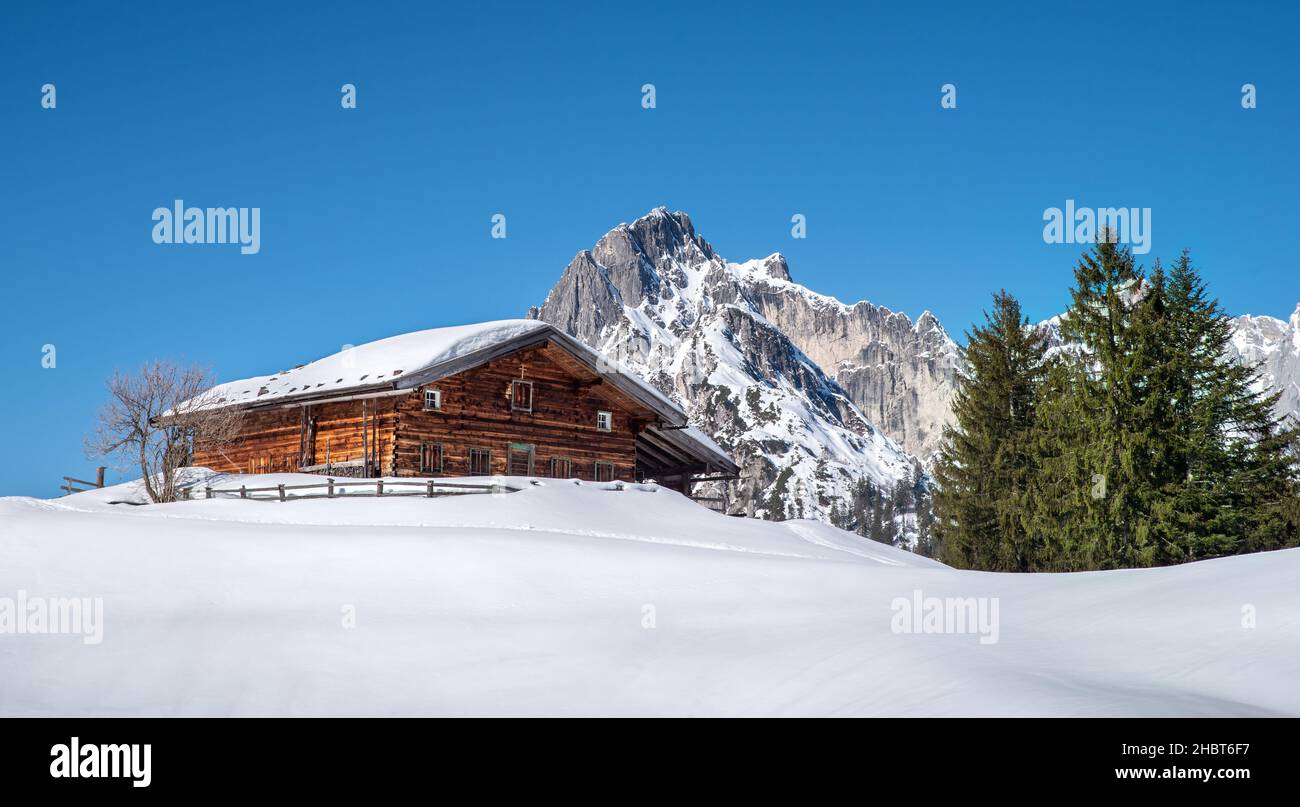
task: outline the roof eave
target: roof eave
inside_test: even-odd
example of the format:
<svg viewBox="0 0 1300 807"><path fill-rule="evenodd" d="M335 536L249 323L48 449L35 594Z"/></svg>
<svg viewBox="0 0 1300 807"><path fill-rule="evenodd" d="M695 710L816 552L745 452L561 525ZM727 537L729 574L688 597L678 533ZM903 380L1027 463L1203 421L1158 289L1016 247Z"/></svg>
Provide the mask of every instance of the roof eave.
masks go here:
<svg viewBox="0 0 1300 807"><path fill-rule="evenodd" d="M654 414L664 425L678 427L686 426L688 421L684 411L642 388L642 382L631 380L623 372L611 372L601 367L605 362L596 351L544 321L537 329L383 383L291 396L282 396L262 401L256 399L225 404L218 407L232 406L246 410L280 408L405 393L418 387L465 371L526 348L554 342L595 374Z"/></svg>

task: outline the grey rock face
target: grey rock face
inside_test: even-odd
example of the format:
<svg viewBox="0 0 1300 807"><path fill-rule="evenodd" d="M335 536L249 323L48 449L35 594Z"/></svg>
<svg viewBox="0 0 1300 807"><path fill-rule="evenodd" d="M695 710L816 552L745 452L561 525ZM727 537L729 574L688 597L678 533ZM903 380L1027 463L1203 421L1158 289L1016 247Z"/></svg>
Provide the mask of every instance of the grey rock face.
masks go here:
<svg viewBox="0 0 1300 807"><path fill-rule="evenodd" d="M950 405L955 391L959 350L930 312L925 312L914 324L906 315L863 301L850 306L815 294L788 281L788 269L784 270L785 283L756 282L750 293L760 313L787 334L807 355L834 377L866 416L911 453L928 463L940 445L943 427L950 421Z"/></svg>
<svg viewBox="0 0 1300 807"><path fill-rule="evenodd" d="M572 260L540 309L530 309L528 318L543 319L570 333L599 333L608 325L622 317L621 299L615 286L610 282L605 269L596 263L591 252L583 250Z"/></svg>
<svg viewBox="0 0 1300 807"><path fill-rule="evenodd" d="M762 311L776 311L784 297L771 283L792 286L786 260L778 255L745 264L726 263L696 231L688 216L660 208L630 224L619 225L569 264L542 306L530 310L529 316L550 322L633 369L680 403L696 424L731 452L743 469L741 481L730 486L736 511L755 515L825 517L858 478L889 486L914 474L917 462L866 417L845 390L798 341ZM800 303L792 296L783 304L793 311Z"/></svg>
<svg viewBox="0 0 1300 807"><path fill-rule="evenodd" d="M1280 395L1274 409L1279 417L1291 417L1300 419L1300 303L1287 321L1267 316L1240 316L1233 319L1233 335L1231 353L1238 361L1260 368L1258 390Z"/></svg>

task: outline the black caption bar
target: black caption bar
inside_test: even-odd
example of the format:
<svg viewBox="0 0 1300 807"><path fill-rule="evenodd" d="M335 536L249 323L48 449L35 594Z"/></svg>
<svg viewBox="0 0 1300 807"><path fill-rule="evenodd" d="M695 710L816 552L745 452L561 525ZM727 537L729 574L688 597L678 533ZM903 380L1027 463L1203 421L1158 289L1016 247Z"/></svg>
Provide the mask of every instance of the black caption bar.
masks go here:
<svg viewBox="0 0 1300 807"><path fill-rule="evenodd" d="M680 722L624 721L449 721L332 719L8 719L0 736L0 756L5 783L52 794L93 795L107 791L130 798L156 793L245 794L285 790L334 796L382 792L394 786L426 787L435 775L441 789L456 784L495 788L554 780L557 775L634 776L638 791L663 789L666 796L688 776L732 777L738 789L857 771L984 787L1040 786L1079 792L1196 787L1235 792L1256 785L1284 786L1294 763L1283 762L1295 744L1282 734L1293 724L1278 721L1187 719L1136 720L902 719L852 721L832 730L806 721L702 721L685 730Z"/></svg>

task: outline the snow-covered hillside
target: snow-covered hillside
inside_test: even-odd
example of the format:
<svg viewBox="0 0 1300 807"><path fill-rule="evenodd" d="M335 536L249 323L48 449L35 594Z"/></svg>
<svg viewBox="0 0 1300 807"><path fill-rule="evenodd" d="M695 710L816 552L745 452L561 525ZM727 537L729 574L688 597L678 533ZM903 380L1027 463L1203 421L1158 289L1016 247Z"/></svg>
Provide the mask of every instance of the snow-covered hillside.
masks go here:
<svg viewBox="0 0 1300 807"><path fill-rule="evenodd" d="M662 488L516 479L522 493L439 498L273 501L202 500L136 507L105 502L139 497L128 485L51 500L0 498L0 598L98 597L103 599L102 642L90 645L77 635L0 634L0 715L546 714L579 715L1300 715L1300 603L1294 595L1300 550L1245 556L1162 569L1064 575L1010 575L964 572L808 520L774 523L720 516ZM897 632L899 607L919 597L997 599L996 632L934 634ZM314 481L316 477L224 477L216 486Z"/></svg>

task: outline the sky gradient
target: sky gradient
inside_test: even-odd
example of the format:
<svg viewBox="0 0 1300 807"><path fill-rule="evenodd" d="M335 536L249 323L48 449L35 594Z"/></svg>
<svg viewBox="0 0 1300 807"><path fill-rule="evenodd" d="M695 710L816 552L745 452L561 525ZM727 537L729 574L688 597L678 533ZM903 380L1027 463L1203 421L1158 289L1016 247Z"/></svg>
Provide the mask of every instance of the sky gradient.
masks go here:
<svg viewBox="0 0 1300 807"><path fill-rule="evenodd" d="M1078 247L1043 243L1043 211L1072 199L1081 207L1151 207L1153 248L1143 264L1188 247L1228 312L1288 316L1300 299L1295 192L1300 183L1300 3L1161 3L737 5L662 2L651 4L202 4L9 4L0 31L0 356L11 461L0 464L0 494L55 495L62 474L87 477L97 463L81 453L110 373L159 356L201 362L224 380L277 370L361 342L419 328L518 316L542 299L569 260L612 227L661 205L686 211L720 254L736 261L783 252L797 281L846 301L865 299L914 316L929 308L958 340L996 289L1007 287L1035 320L1063 309ZM261 208L261 251L243 256L236 245L154 245L152 211L178 199L191 206ZM357 109L340 108L340 86L357 85ZM957 109L940 109L940 86L957 86ZM1258 109L1242 109L1241 85L1257 85ZM57 86L57 109L42 109L40 87ZM507 239L489 237L495 213L507 216ZM790 218L807 216L807 239L792 239ZM656 85L656 109L640 106L645 82ZM45 344L57 347L57 368L40 366Z"/></svg>

